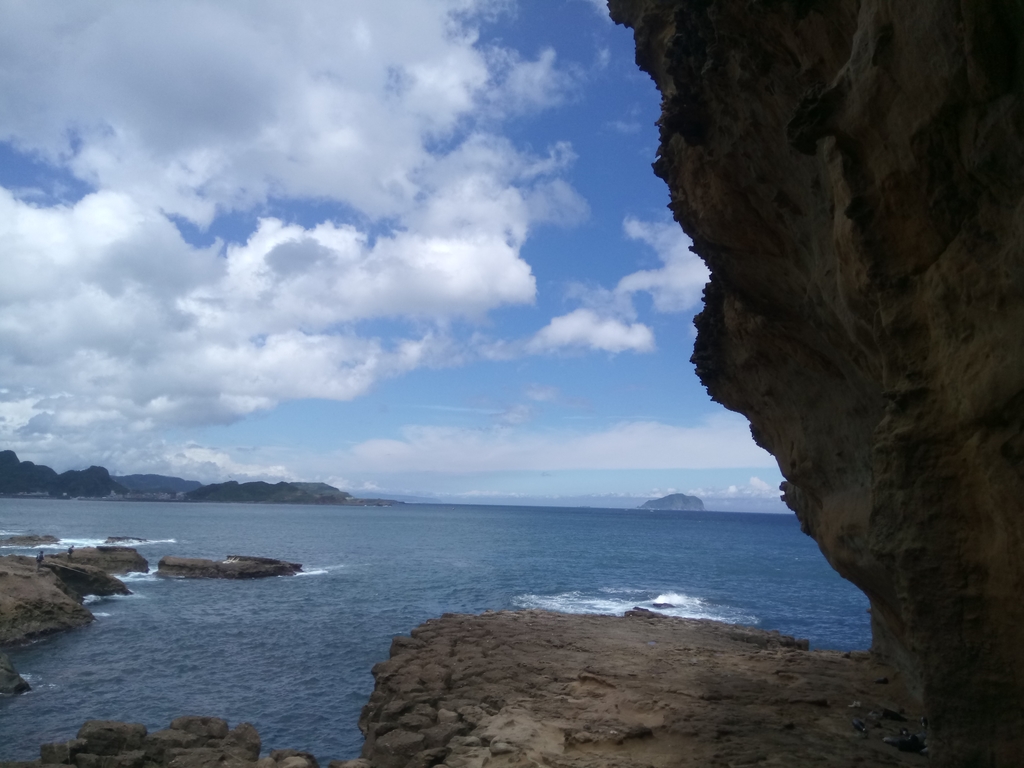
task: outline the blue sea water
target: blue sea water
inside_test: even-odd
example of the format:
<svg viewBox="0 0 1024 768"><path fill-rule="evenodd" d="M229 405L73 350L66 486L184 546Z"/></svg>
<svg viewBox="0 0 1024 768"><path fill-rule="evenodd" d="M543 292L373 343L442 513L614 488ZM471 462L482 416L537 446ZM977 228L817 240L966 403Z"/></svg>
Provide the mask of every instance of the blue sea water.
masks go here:
<svg viewBox="0 0 1024 768"><path fill-rule="evenodd" d="M40 743L70 739L86 719L130 720L160 729L181 714L211 714L256 725L265 747L309 750L324 760L356 757L362 742L356 720L373 687L371 665L386 658L392 637L444 612L537 608L567 612L620 614L634 606L671 603L664 613L742 623L811 639L812 648L865 649L870 641L866 597L834 572L791 515L524 507L409 505L385 508L109 502L0 499L0 536L25 533L53 534L80 547L100 543L108 536L135 536L151 540L138 548L154 569L163 554L221 559L228 554L255 554L303 563L304 575L249 581L158 579L152 575L126 577L133 595L93 600L88 606L98 618L91 626L6 651L34 690L18 697L0 697L0 759L34 759ZM0 554L34 552L5 548Z"/></svg>

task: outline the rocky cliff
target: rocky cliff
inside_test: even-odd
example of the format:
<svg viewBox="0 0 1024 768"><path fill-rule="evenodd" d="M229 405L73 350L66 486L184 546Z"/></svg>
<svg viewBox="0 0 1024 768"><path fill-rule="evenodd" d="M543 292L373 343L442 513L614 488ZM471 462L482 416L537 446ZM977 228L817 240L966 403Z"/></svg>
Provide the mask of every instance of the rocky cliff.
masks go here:
<svg viewBox="0 0 1024 768"><path fill-rule="evenodd" d="M612 17L635 30L638 64L653 76L663 96L660 151L654 169L670 186L671 209L711 271L693 359L711 397L750 418L755 439L779 459L787 502L833 566L871 599L875 648L908 672L930 716L935 765L1017 766L1024 749L1024 325L1024 4L1019 0L932 0L910 4L883 0L609 0Z"/></svg>

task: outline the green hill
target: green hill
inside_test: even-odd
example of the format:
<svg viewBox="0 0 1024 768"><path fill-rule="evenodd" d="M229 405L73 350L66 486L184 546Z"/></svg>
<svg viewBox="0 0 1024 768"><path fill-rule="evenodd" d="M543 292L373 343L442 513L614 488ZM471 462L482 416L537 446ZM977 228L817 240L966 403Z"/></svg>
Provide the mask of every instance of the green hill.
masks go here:
<svg viewBox="0 0 1024 768"><path fill-rule="evenodd" d="M309 504L317 503L317 496L286 482L272 484L261 481L241 483L234 481L207 485L186 493L186 498L195 501L226 502Z"/></svg>
<svg viewBox="0 0 1024 768"><path fill-rule="evenodd" d="M113 494L122 495L128 493L128 489L116 482L104 467L94 466L84 470L71 470L58 474L52 468L27 461L20 461L13 450L0 451L0 494L12 495L21 494L45 494L55 497L104 497Z"/></svg>

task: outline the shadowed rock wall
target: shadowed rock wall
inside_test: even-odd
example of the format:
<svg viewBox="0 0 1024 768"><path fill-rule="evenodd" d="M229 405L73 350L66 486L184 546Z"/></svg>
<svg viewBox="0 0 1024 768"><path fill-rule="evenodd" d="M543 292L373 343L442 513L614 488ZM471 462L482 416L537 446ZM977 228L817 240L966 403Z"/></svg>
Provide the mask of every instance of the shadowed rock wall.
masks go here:
<svg viewBox="0 0 1024 768"><path fill-rule="evenodd" d="M672 211L711 270L693 360L712 398L750 418L755 439L779 459L787 502L833 566L870 597L875 648L902 668L925 702L933 732L933 760L940 765L1018 766L1024 751L1024 166L1024 0L609 0L613 19L635 30L638 64L652 75L663 95L661 147L654 170L670 185Z"/></svg>

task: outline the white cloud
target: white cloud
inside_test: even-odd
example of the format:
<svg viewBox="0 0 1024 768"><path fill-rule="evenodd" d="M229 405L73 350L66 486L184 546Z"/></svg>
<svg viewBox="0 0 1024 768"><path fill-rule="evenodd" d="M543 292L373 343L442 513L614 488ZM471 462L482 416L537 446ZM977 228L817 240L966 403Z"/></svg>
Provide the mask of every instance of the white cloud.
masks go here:
<svg viewBox="0 0 1024 768"><path fill-rule="evenodd" d="M779 500L781 493L778 487L766 482L754 475L746 485L732 485L725 487L714 487L690 489L687 493L708 499L750 499Z"/></svg>
<svg viewBox="0 0 1024 768"><path fill-rule="evenodd" d="M559 391L556 387L537 384L531 384L526 389L525 394L528 399L537 402L550 402L556 400L559 396Z"/></svg>
<svg viewBox="0 0 1024 768"><path fill-rule="evenodd" d="M31 4L5 3L0 45L0 139L82 180L94 191L72 202L46 205L43 197L0 189L0 374L9 394L0 405L0 440L28 449L59 439L92 451L116 443L150 445L139 434L176 425L223 423L290 398L351 399L381 380L419 367L456 364L466 353L448 332L454 317L480 321L491 309L535 301L535 279L519 252L535 226L546 222L569 226L587 216L587 203L560 177L576 158L564 142L536 155L522 151L497 134L501 117L544 108L568 98L577 81L547 49L533 59L479 44L474 18L501 10L502 3L483 0L308 2L299 7L263 0L117 2L40 0ZM351 222L329 221L305 228L267 215L243 242L195 248L181 238L174 215L203 227L227 209L254 210L272 200L299 202L312 198L354 211ZM379 339L359 325L379 317L402 320L410 330Z"/></svg>
<svg viewBox="0 0 1024 768"><path fill-rule="evenodd" d="M618 353L626 351L641 352L651 352L655 348L653 332L645 325L638 323L626 323L616 318L602 317L591 309L581 308L563 316L555 317L526 344L526 351L533 353L552 352L567 348L580 348Z"/></svg>
<svg viewBox="0 0 1024 768"><path fill-rule="evenodd" d="M526 470L548 471L578 469L697 469L730 467L775 466L775 460L753 442L745 418L728 415L709 419L696 427L680 427L654 422L626 422L597 433L540 432L504 429L474 430L439 427L408 427L400 440L377 439L360 443L342 460L348 472L444 472L456 467L463 472Z"/></svg>
<svg viewBox="0 0 1024 768"><path fill-rule="evenodd" d="M694 308L699 304L703 288L710 277L707 268L697 255L690 251L692 243L676 223L643 222L634 218L626 218L623 229L629 238L644 242L655 250L665 265L660 269L635 272L621 279L616 288L616 293L630 295L640 291L649 292L652 296L655 308L662 312L679 312Z"/></svg>
<svg viewBox="0 0 1024 768"><path fill-rule="evenodd" d="M664 222L644 222L634 218L624 220L624 232L630 239L639 240L654 249L665 266L658 269L638 271L621 278L615 288L610 290L599 286L575 284L569 287L568 298L584 305L565 315L556 317L523 345L491 344L488 354L496 358L509 357L522 352L538 354L568 349L587 349L617 353L626 351L651 352L655 349L654 333L648 326L635 321L637 314L633 301L634 293L643 292L651 293L655 310L662 312L679 312L694 308L699 304L709 273L702 261L690 250L691 242L678 225Z"/></svg>
<svg viewBox="0 0 1024 768"><path fill-rule="evenodd" d="M493 4L482 1L353 0L346 3L312 0L298 8L267 0L236 0L213 4L191 0L155 0L148 3L41 0L7 7L0 35L0 137L69 167L101 189L122 189L147 206L207 223L218 208L249 207L270 195L338 199L371 216L397 216L408 210L422 192L420 174L435 161L429 142L450 135L480 108L510 114L555 103L573 86L550 50L526 61L513 51L480 48L472 22L474 15Z"/></svg>
<svg viewBox="0 0 1024 768"><path fill-rule="evenodd" d="M609 13L608 0L583 0L581 1L593 7L598 14L610 22L611 20Z"/></svg>

